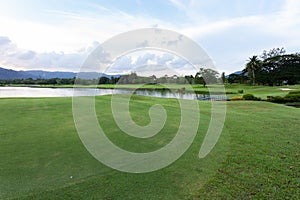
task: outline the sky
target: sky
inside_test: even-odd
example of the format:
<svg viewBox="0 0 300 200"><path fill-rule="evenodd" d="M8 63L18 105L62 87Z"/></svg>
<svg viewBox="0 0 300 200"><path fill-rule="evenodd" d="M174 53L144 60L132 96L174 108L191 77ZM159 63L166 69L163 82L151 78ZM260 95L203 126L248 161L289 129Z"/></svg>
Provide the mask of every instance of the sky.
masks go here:
<svg viewBox="0 0 300 200"><path fill-rule="evenodd" d="M0 67L17 70L77 71L91 52L99 45L114 36L124 32L136 29L152 27L171 30L178 32L193 40L204 49L213 61L218 71L228 74L242 69L250 56L259 55L265 50L277 47L284 47L288 53L300 52L300 0L253 0L249 1L241 0L124 0L53 0L49 1L29 0L0 0ZM146 63L156 64L173 63L180 65L178 58L160 54L153 57L153 52L146 52L142 56L130 56L119 60L118 66L123 66L127 63L137 65L142 59Z"/></svg>

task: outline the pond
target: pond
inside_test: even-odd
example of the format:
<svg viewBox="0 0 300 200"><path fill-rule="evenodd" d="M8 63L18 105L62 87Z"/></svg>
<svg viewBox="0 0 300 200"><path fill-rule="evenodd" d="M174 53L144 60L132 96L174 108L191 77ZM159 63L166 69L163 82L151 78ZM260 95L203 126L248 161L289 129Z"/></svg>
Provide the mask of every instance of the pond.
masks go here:
<svg viewBox="0 0 300 200"><path fill-rule="evenodd" d="M23 87L0 87L0 98L24 97L71 97L75 95L78 96L99 96L111 94L131 94L133 90L125 89L104 89L82 88L77 88L75 94L73 88L45 88ZM165 90L149 90L139 89L133 92L137 95L164 98L176 98L192 100L225 100L226 98L225 96L217 95L211 95L211 96L203 94L198 94L185 92Z"/></svg>

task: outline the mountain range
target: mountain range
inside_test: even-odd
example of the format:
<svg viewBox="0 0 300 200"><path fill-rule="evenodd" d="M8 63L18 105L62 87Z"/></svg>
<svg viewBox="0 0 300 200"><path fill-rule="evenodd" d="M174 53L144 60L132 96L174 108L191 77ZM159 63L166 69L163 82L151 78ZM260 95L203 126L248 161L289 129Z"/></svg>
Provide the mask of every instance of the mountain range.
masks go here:
<svg viewBox="0 0 300 200"><path fill-rule="evenodd" d="M40 70L36 70L18 71L15 70L2 68L0 66L0 80L24 79L32 78L33 79L42 79L61 78L73 78L77 76L77 73L73 72L63 72L57 71L53 72ZM103 74L95 72L81 72L80 76L85 79L96 79L102 76L103 77L111 78L112 77L118 77L121 75L113 75Z"/></svg>
<svg viewBox="0 0 300 200"><path fill-rule="evenodd" d="M62 78L73 78L77 76L77 73L73 72L65 72L57 71L53 72L40 70L36 70L18 71L15 70L2 68L0 66L0 80L24 79L32 78L33 79L41 79ZM85 79L97 79L100 77L105 77L109 78L114 77L120 77L120 75L113 75L103 74L95 72L81 72L80 76ZM242 71L237 71L233 73L238 75L242 73ZM224 77L229 78L229 74Z"/></svg>

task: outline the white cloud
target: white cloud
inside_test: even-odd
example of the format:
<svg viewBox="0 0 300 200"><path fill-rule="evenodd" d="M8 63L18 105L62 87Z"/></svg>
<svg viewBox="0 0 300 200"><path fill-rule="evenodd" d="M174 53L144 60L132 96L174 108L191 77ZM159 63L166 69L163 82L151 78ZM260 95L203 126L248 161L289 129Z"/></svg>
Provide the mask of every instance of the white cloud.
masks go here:
<svg viewBox="0 0 300 200"><path fill-rule="evenodd" d="M158 77L166 75L171 76L175 74L178 75L195 75L196 71L193 66L192 66L185 60L173 54L168 53L154 50L148 50L140 52L133 52L123 56L116 60L116 62L109 68L107 72L115 74L121 74L133 72L137 72L137 74L145 76L149 76L154 75Z"/></svg>
<svg viewBox="0 0 300 200"><path fill-rule="evenodd" d="M214 59L216 64L220 71L224 71L227 73L242 69L243 68L247 58L254 54L260 54L264 49L268 49L276 47L285 47L288 52L299 52L300 41L299 37L300 31L300 12L298 8L300 7L300 1L294 0L286 0L280 11L230 18L223 19L206 23L200 23L192 27L187 27L182 30L183 33L197 41L201 44L203 44L209 55Z"/></svg>
<svg viewBox="0 0 300 200"><path fill-rule="evenodd" d="M6 37L0 37L0 66L6 68L10 68L18 70L32 70L41 69L51 71L78 71L81 65L86 58L91 52L99 43L95 42L90 46L79 51L74 53L54 52L50 52L38 53L34 51L30 50L26 50L19 48L14 44Z"/></svg>
<svg viewBox="0 0 300 200"><path fill-rule="evenodd" d="M37 18L36 20L16 19L4 16L0 17L0 31L1 35L7 35L22 48L27 49L31 49L38 52L62 51L66 53L74 53L77 49L88 45L93 41L98 41L102 42L117 34L134 29L150 27L154 24L158 24L162 25L167 23L162 22L158 19L151 17L147 18L134 16L117 9L111 10L101 7L100 9L105 10L104 13L95 13L91 12L83 13L70 12L59 10L46 10L45 13L55 18L55 21L40 22Z"/></svg>

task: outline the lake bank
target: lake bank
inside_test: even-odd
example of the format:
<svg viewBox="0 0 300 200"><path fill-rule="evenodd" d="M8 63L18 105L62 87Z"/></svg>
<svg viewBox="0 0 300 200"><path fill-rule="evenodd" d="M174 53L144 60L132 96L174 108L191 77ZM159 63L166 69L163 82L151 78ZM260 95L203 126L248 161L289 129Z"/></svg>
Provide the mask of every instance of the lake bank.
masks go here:
<svg viewBox="0 0 300 200"><path fill-rule="evenodd" d="M182 92L189 93L193 92L193 93L201 95L206 95L210 93L208 87L204 87L201 85L192 85L192 91L187 88L187 85L181 84L167 84L166 86L158 85L150 85L130 84L124 85L126 84L120 85L107 84L99 85L65 85L22 85L16 84L18 85L8 85L11 87L27 87L29 86L33 88L67 88L71 89L75 87L75 88L110 89L116 89L139 90L160 91L169 90L166 88L170 88L173 92L177 92L182 93ZM285 96L291 90L300 90L300 85L286 86L272 86L274 87L266 86L253 86L241 84L225 84L225 95L229 98L236 96L241 96L244 94L252 94L263 99L267 99L268 96ZM217 89L223 86L221 85L209 85L209 88L214 91L210 94L216 95L223 94L223 89Z"/></svg>

